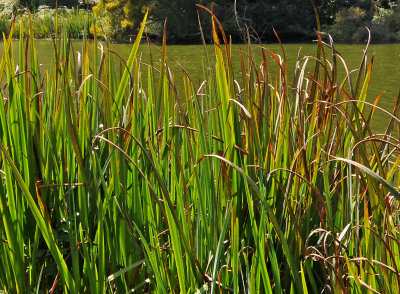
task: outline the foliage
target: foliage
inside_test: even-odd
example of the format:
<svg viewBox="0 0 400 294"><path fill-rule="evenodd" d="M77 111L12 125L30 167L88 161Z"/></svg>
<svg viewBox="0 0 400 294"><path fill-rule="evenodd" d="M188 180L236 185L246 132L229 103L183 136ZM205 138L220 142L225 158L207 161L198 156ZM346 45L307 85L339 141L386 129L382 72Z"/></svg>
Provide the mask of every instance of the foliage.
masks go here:
<svg viewBox="0 0 400 294"><path fill-rule="evenodd" d="M203 32L206 40L211 42L212 38L209 17L203 10L196 6L196 3L202 5L213 11L219 18L227 33L236 42L244 42L247 37L247 28L252 39L266 41L276 41L275 30L282 41L295 41L312 40L317 26L315 15L311 1L245 0L239 1L217 0L202 0L198 1L190 0L154 0L150 1L118 0L103 0L93 9L98 19L98 34L101 35L103 30L109 38L117 40L127 40L127 35L132 36L139 26L139 22L146 8L150 8L150 29L148 33L160 40L163 35L164 23L166 19L166 31L169 42L182 43L195 43L201 41L198 19L202 25ZM379 1L367 0L350 1L346 0L332 0L326 1L314 0L323 29L333 35L334 39L340 42L365 42L368 36L365 26L369 27L373 32L373 42L388 42L397 40L399 27L396 17L399 5L399 0L383 0Z"/></svg>
<svg viewBox="0 0 400 294"><path fill-rule="evenodd" d="M126 38L130 35L132 37L137 28L140 26L140 22L149 6L147 5L148 1L142 0L100 0L97 5L93 7L93 12L97 19L97 26L102 29L102 32L110 39L119 39Z"/></svg>
<svg viewBox="0 0 400 294"><path fill-rule="evenodd" d="M34 10L40 6L48 6L52 8L55 8L57 2L59 6L75 7L79 4L79 0L59 0L55 1L51 0L19 0L19 5L22 7L29 7L29 8Z"/></svg>
<svg viewBox="0 0 400 294"><path fill-rule="evenodd" d="M214 54L204 61L204 81L200 87L193 84L186 71L171 73L164 39L160 67L142 64L136 55L143 32L145 19L120 76L115 71L115 54L99 43L84 42L77 60L66 29L54 36L54 67L46 70L39 68L32 23L20 26L20 34L27 34L29 39L13 41L12 34L4 41L5 52L0 61L0 72L5 84L1 89L0 118L0 288L7 293L35 292L104 293L146 292L155 293L214 293L220 291L239 293L304 293L313 292L356 293L372 291L386 293L400 287L399 220L400 183L399 120L399 101L395 102L392 113L385 112L391 120L384 134L374 134L369 126L375 111L384 111L366 99L374 61L363 55L358 72L338 81L339 53L319 39L314 57L299 58L292 80L288 80L287 61L284 52L279 55L260 45L262 60L252 59L254 46L235 53L228 43L222 41L224 36L213 19ZM231 58L241 58L242 64L240 74L231 69ZM176 89L178 79L185 85L181 93ZM18 56L11 45L18 42Z"/></svg>
<svg viewBox="0 0 400 294"><path fill-rule="evenodd" d="M400 23L397 16L400 11L399 7L400 3L398 0L378 1L362 0L364 1L355 1L352 5L342 9L336 14L334 24L330 26L325 26L325 29L331 33L335 39L341 42L358 42L365 42L368 36L365 27L371 28L372 34L372 40L375 42L396 42L400 40Z"/></svg>
<svg viewBox="0 0 400 294"><path fill-rule="evenodd" d="M394 1L389 3L385 6L378 7L376 10L372 20L372 25L371 29L374 36L378 36L379 40L385 42L400 42L400 21L398 17L400 10L400 1Z"/></svg>
<svg viewBox="0 0 400 294"><path fill-rule="evenodd" d="M335 24L332 27L332 33L334 37L343 42L351 43L353 42L358 43L367 41L368 35L368 31L364 28L370 26L369 20L367 17L367 12L359 7L350 7L340 10L336 16Z"/></svg>
<svg viewBox="0 0 400 294"><path fill-rule="evenodd" d="M353 4L354 4L354 1L348 0L314 0L314 2L317 8L318 8L318 12L321 23L325 25L330 25L334 24L335 20L335 17L338 12L343 9L348 8Z"/></svg>
<svg viewBox="0 0 400 294"><path fill-rule="evenodd" d="M200 32L197 21L197 15L199 14L201 23L207 40L212 40L212 34L210 34L209 16L196 6L197 3L202 5L213 11L219 18L222 24L228 33L236 42L245 40L247 35L246 30L246 25L249 29L252 37L257 38L252 29L256 31L263 40L277 40L271 28L275 27L279 34L284 40L297 38L302 39L309 38L313 31L315 19L311 4L305 5L292 1L278 1L274 0L262 1L246 0L237 2L235 7L233 1L222 0L216 1L207 0L197 1L192 0L188 1L176 0L157 0L153 2L151 15L155 18L156 22L163 23L167 18L167 37L174 42L199 42L199 38Z"/></svg>
<svg viewBox="0 0 400 294"><path fill-rule="evenodd" d="M29 15L26 13L22 13L16 17L14 33L14 37L20 37L20 26L26 26L22 31L27 33L28 29L27 27L28 23L35 27L34 34L35 38L50 38L54 36L57 31L61 31L63 26L69 30L70 37L76 39L90 35L89 28L93 22L93 17L91 11L83 10L77 8L71 9L65 8L59 8L57 14L55 10L45 6L40 6L35 13ZM8 14L0 14L0 33L8 34L13 21ZM58 23L58 27L56 30L56 17Z"/></svg>
<svg viewBox="0 0 400 294"><path fill-rule="evenodd" d="M98 0L56 0L58 1L50 0L4 0L7 1L13 1L18 3L18 4L21 8L25 8L27 7L32 10L35 11L38 7L43 6L47 6L52 8L56 8L56 6L60 7L75 8L79 7L81 8L85 8L89 9L90 8L96 4Z"/></svg>
<svg viewBox="0 0 400 294"><path fill-rule="evenodd" d="M194 40L198 41L201 40L199 27L196 3L205 4L205 1L185 0L176 0L172 1L166 0L160 0L158 1L153 1L151 13L152 16L156 22L162 24L167 20L166 32L169 38L178 42ZM156 34L162 35L163 31L163 27L161 24Z"/></svg>
<svg viewBox="0 0 400 294"><path fill-rule="evenodd" d="M247 4L240 5L238 13L242 18L245 25L254 29L263 40L276 40L276 37L273 32L274 28L282 41L293 40L310 40L315 37L315 27L316 29L315 16L312 5L309 3L304 3L286 0L282 1L273 1L271 0L264 3L257 3L254 5L249 0ZM243 15L246 11L246 17Z"/></svg>
<svg viewBox="0 0 400 294"><path fill-rule="evenodd" d="M133 40L140 26L140 21L146 11L150 9L147 31L148 36L159 41L163 38L164 24L166 20L166 32L169 43L198 43L202 41L199 20L201 24L204 37L207 42L213 42L209 15L199 8L197 4L203 5L214 12L218 16L228 36L232 38L233 42L246 42L248 34L253 41L260 39L264 42L277 41L274 29L281 40L285 42L313 41L317 27L315 14L312 3L316 6L323 31L330 33L337 42L365 42L368 37L366 26L372 31L372 42L396 42L400 40L400 25L397 16L400 10L400 0L309 0L301 1L279 0L243 0L239 1L225 0L124 0L66 0L62 2L58 1L59 7L78 7L93 11L96 18L96 26L91 24L90 32L94 33L95 28L97 36L105 36L112 41L128 41ZM1 23L6 23L5 18L11 19L16 14L18 5L20 9L25 9L27 5L32 11L39 10L43 7L55 8L55 1L43 0L34 0L27 2L12 0L0 0L0 11ZM40 26L35 30L38 36L50 37L51 28L47 32ZM42 30L43 34L37 32Z"/></svg>

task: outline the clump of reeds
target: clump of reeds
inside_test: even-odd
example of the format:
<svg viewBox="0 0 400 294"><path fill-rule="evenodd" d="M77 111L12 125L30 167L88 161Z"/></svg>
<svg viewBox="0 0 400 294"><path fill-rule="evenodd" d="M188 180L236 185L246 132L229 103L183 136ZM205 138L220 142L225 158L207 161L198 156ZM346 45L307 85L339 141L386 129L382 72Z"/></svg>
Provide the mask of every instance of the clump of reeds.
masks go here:
<svg viewBox="0 0 400 294"><path fill-rule="evenodd" d="M43 5L38 7L38 9L31 14L24 10L17 10L15 7L14 11L9 9L0 12L0 32L9 35L12 24L13 26L13 38L24 38L24 35L21 36L19 27L25 25L31 24L33 27L33 33L35 38L44 39L54 37L55 30L59 30L64 26L68 31L69 37L73 39L80 39L84 38L90 34L89 29L94 21L93 13L91 11L77 8L71 8L61 7L57 9L53 9ZM29 28L25 27L22 32L27 33ZM15 17L15 22L12 21Z"/></svg>
<svg viewBox="0 0 400 294"><path fill-rule="evenodd" d="M45 71L39 69L32 22L20 27L20 36L27 32L29 39L19 39L19 57L12 50L13 27L4 44L5 51L0 63L2 83L0 110L0 218L0 288L9 293L31 291L113 293L144 291L155 293L213 293L217 292L252 293L388 292L399 287L399 224L398 207L400 179L398 169L400 161L398 103L394 105L385 134L374 134L369 126L375 111L384 111L366 100L373 62L363 55L358 72L350 73L332 41L328 46L318 37L315 56L299 57L293 80L288 80L285 52L279 55L259 45L263 57L260 64L252 59L252 45L236 57L216 18L212 17L215 55L205 61L204 83L197 89L185 71L173 74L168 67L165 35L160 69L142 64L136 55L146 21L146 16L120 78L113 67L114 55L94 39L93 50L85 40L80 62L76 61L67 31L55 32L54 67ZM242 72L235 76L231 64L232 58L241 58ZM344 80L338 80L337 65L340 61L348 71ZM268 71L271 61L279 67L277 73ZM178 91L175 82L183 79L184 91Z"/></svg>

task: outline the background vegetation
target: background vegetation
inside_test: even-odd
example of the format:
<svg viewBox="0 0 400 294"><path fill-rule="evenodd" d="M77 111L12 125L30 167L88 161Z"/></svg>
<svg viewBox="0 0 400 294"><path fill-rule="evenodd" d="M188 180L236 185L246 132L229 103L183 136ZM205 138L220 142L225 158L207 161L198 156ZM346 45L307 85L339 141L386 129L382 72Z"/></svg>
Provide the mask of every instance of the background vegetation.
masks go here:
<svg viewBox="0 0 400 294"><path fill-rule="evenodd" d="M84 35L88 36L90 33L90 26L94 23L93 14L84 9L74 8L64 8L58 9L57 14L55 9L50 9L46 7L41 7L41 9L30 15L31 20L35 28L34 33L35 38L49 38L54 37L57 30L56 27L61 28L63 27L68 28L69 34L71 38L76 39L83 38ZM28 23L29 14L22 14L21 16L17 17L14 25L16 30L13 36L18 38L21 37L19 27ZM0 24L0 32L8 33L11 22L3 20Z"/></svg>
<svg viewBox="0 0 400 294"><path fill-rule="evenodd" d="M107 9L107 5L114 7L118 5L124 8L124 19L119 22L124 30L137 30L138 24L136 19L140 19L139 12L143 13L150 7L151 33L160 38L162 34L164 20L167 18L167 35L170 42L199 42L199 30L197 19L198 12L202 23L205 27L206 40L211 41L212 37L209 33L209 22L206 21L207 15L196 7L197 3L212 9L219 18L225 29L227 34L231 36L235 42L246 41L246 27L250 28L250 35L255 41L259 37L264 41L275 41L274 28L284 42L296 42L314 39L316 26L315 13L309 0L296 1L284 0L177 0L154 0L150 1L124 0L100 0L97 7L106 8L99 10L94 9L95 15L101 18L113 11ZM343 42L366 42L368 37L365 27L371 28L372 34L372 42L400 42L400 0L314 0L320 18L323 30L331 33L336 41ZM257 32L258 36L251 31ZM118 32L115 36L119 36Z"/></svg>
<svg viewBox="0 0 400 294"><path fill-rule="evenodd" d="M207 14L195 5L200 4L212 9L219 18L225 29L227 34L231 36L234 42L243 42L247 39L246 32L246 27L250 28L250 37L254 40L260 39L264 42L276 41L276 37L273 31L274 28L283 42L289 42L311 41L314 37L317 25L314 18L315 13L309 0L295 1L283 0L153 0L148 1L140 0L61 0L57 3L61 7L86 9L89 13L93 12L97 21L97 36L106 36L109 40L118 41L129 41L136 35L145 12L150 9L147 33L155 40L161 40L165 19L167 19L167 38L170 43L201 43L199 24L198 19L202 23L204 30L204 36L208 42L212 41ZM369 28L372 32L372 42L400 42L400 0L357 0L353 1L345 0L314 0L320 19L323 30L332 34L336 41L350 43L365 43L368 37L365 27ZM10 28L10 16L16 13L17 7L23 12L27 7L34 12L49 8L54 9L57 1L43 0L0 0L0 14L3 32ZM79 31L84 31L83 25ZM93 34L94 27L90 30ZM46 37L50 37L49 31ZM41 34L37 33L39 38Z"/></svg>

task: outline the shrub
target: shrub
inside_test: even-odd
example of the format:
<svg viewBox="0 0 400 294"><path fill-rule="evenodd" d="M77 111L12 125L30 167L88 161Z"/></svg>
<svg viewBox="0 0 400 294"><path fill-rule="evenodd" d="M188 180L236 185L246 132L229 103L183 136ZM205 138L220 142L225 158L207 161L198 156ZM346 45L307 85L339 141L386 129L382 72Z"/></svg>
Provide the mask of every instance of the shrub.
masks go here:
<svg viewBox="0 0 400 294"><path fill-rule="evenodd" d="M141 1L127 0L100 0L98 4L92 8L96 19L96 25L99 29L98 33L100 36L104 32L108 39L114 40L121 39L128 39L127 37L135 32L140 27L140 22L149 6L147 5L148 1L140 0Z"/></svg>
<svg viewBox="0 0 400 294"><path fill-rule="evenodd" d="M386 42L400 42L399 36L400 32L400 21L399 17L400 9L399 2L395 3L391 3L387 8L379 7L375 12L374 16L372 20L372 24L371 29L374 36L376 36L377 41Z"/></svg>
<svg viewBox="0 0 400 294"><path fill-rule="evenodd" d="M334 38L341 41L341 42L354 43L366 42L368 37L368 33L364 28L370 26L370 20L366 11L359 7L352 7L346 8L338 12L334 25L332 27L331 32Z"/></svg>

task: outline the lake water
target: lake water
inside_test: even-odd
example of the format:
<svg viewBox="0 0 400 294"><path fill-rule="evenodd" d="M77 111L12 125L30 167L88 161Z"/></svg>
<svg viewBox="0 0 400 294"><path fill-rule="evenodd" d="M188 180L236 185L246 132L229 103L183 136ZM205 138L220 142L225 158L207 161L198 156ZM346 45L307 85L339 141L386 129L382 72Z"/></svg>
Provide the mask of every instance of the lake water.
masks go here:
<svg viewBox="0 0 400 294"><path fill-rule="evenodd" d="M369 61L374 53L374 64L372 77L368 94L368 100L371 102L375 100L378 95L382 93L382 96L378 105L390 111L394 108L394 99L398 96L400 85L400 44L391 44L389 45L371 45L368 52ZM186 69L195 85L200 85L204 76L203 72L204 46L200 45L172 45L167 47L167 56L172 59L177 61ZM288 44L284 46L288 63L288 71L289 75L294 72L295 63L300 49L300 56L316 55L316 44ZM344 58L350 70L359 68L365 45L344 45L338 44L335 49L340 52ZM52 42L44 40L36 40L39 62L46 67L50 66L54 55ZM116 52L126 60L133 44L112 44L111 49ZM233 67L239 69L240 66L239 50L247 50L246 45L233 45ZM382 121L387 122L386 116L378 110L375 115L374 129L377 131L383 131ZM144 62L150 62L148 45L140 45L139 54ZM268 44L264 46L276 54L282 54L279 44ZM169 64L175 73L176 82L179 83L180 74L178 66L170 59ZM152 44L151 49L156 64L159 59L160 53L160 47ZM253 49L255 60L261 60L261 50L255 45ZM205 47L210 57L210 65L214 62L212 54L214 46L210 45ZM82 46L82 42L74 41L73 44L75 50L79 50ZM340 66L342 73L344 77L344 68ZM355 79L357 73L353 73ZM14 45L18 44L15 40ZM331 53L327 50L327 54Z"/></svg>

